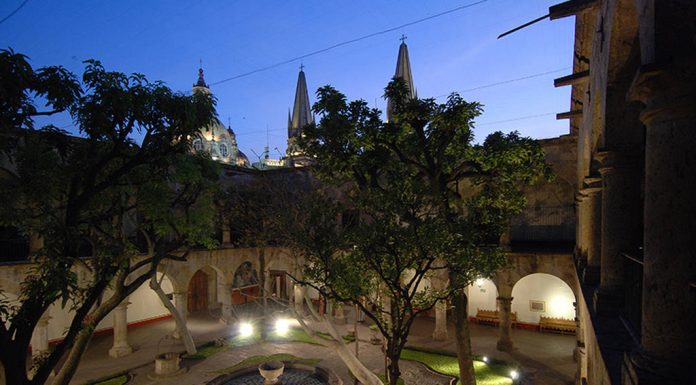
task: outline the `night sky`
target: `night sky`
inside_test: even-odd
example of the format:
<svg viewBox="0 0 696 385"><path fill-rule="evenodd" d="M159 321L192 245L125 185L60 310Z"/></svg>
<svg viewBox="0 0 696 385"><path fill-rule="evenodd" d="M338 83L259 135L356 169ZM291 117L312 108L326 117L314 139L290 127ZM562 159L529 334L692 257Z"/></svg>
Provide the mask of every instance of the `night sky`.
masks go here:
<svg viewBox="0 0 696 385"><path fill-rule="evenodd" d="M570 87L554 89L553 78L572 73L573 18L540 22L500 40L495 39L501 33L545 14L559 0L371 1L366 0L328 1L119 0L115 1L85 0L5 0L0 4L0 38L0 46L28 55L33 66L61 65L81 75L84 59L101 60L108 70L143 73L149 80L161 80L175 90L190 93L201 59L207 80L218 100L218 115L225 124L230 120L241 150L254 159L252 149L260 154L268 139L272 156L285 151L288 108L292 106L299 65L304 64L312 102L317 87L330 84L346 94L349 99L363 99L384 110L383 89L393 74L401 35L406 35L418 97L437 97L440 102L450 92L459 91L465 99L483 102L485 110L475 132L479 141L494 130L515 131L536 138L546 138L568 133L568 121L555 121L555 113L570 110ZM227 81L221 81L267 67L341 43L390 29L394 29L302 59ZM69 116L54 116L36 122L51 123L75 133ZM403 25L467 5L461 9L408 26ZM477 89L495 83L503 84Z"/></svg>

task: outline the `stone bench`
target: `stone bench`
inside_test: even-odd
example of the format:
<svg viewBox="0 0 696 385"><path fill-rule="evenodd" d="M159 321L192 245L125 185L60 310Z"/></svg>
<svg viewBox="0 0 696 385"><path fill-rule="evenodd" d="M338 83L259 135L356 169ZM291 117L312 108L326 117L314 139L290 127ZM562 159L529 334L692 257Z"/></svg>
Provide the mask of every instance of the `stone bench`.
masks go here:
<svg viewBox="0 0 696 385"><path fill-rule="evenodd" d="M548 332L555 332L563 334L567 333L570 334L574 334L576 331L576 324L575 320L559 318L540 316L540 320L539 324L541 332L547 331Z"/></svg>

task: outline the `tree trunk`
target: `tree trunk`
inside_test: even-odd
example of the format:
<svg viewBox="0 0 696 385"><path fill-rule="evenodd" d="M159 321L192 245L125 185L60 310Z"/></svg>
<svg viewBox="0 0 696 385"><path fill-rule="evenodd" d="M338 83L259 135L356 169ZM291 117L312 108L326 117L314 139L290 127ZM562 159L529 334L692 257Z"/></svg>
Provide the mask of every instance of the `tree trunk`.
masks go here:
<svg viewBox="0 0 696 385"><path fill-rule="evenodd" d="M67 385L74 375L88 344L92 337L94 331L90 328L83 328L78 334L71 349L70 349L66 360L54 379L51 384L54 385Z"/></svg>
<svg viewBox="0 0 696 385"><path fill-rule="evenodd" d="M390 385L396 385L400 377L400 366L399 368L400 351L398 352L390 352L387 354L388 362L388 379Z"/></svg>
<svg viewBox="0 0 696 385"><path fill-rule="evenodd" d="M457 349L457 353L459 364L459 372L461 381L460 385L474 385L476 384L471 347L470 333L467 309L468 300L466 294L461 290L457 290L452 296L452 302L454 306L455 337Z"/></svg>
<svg viewBox="0 0 696 385"><path fill-rule="evenodd" d="M321 341L328 343L330 349L335 352L344 363L351 373L361 384L368 385L383 385L382 381L361 362L345 343L333 324L330 319L320 317L313 305L307 291L305 289L304 297L310 312L316 318L326 323L328 332L332 336L333 340L327 341ZM308 327L302 318L296 311L295 315L302 328L311 336L316 336L316 332Z"/></svg>
<svg viewBox="0 0 696 385"><path fill-rule="evenodd" d="M195 354L197 351L191 335L186 325L186 322L174 305L169 299L162 289L155 275L152 275L149 286L156 293L163 304L169 311L172 315L179 331L187 352L190 355Z"/></svg>

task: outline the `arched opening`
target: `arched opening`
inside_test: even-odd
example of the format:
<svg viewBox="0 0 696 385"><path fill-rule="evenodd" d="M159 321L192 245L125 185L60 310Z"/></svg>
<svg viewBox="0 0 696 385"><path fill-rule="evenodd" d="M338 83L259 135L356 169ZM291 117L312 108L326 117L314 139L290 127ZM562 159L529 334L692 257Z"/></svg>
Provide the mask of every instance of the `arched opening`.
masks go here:
<svg viewBox="0 0 696 385"><path fill-rule="evenodd" d="M258 273L250 261L246 261L237 268L233 277L232 288L232 305L245 304L251 302L255 302L260 293Z"/></svg>
<svg viewBox="0 0 696 385"><path fill-rule="evenodd" d="M517 313L518 324L524 325L537 326L545 319L555 319L567 321L569 325L574 325L576 314L574 303L576 299L572 290L567 283L555 276L543 273L534 273L524 277L515 284L512 291L512 311Z"/></svg>
<svg viewBox="0 0 696 385"><path fill-rule="evenodd" d="M472 317L473 319L479 310L492 311L496 311L498 307L497 304L498 291L496 285L492 280L483 278L478 278L471 285L466 288L468 298L467 311L471 319Z"/></svg>
<svg viewBox="0 0 696 385"><path fill-rule="evenodd" d="M220 290L224 290L224 277L220 270L212 266L206 266L197 270L189 280L187 291L187 310L190 314L200 312L207 311L219 308L221 295Z"/></svg>

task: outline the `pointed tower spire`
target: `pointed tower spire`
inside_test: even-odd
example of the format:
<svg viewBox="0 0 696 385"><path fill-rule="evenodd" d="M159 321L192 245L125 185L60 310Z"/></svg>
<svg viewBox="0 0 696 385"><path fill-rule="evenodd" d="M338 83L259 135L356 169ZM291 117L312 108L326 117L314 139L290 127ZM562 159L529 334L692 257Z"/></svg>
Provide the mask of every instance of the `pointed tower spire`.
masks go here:
<svg viewBox="0 0 696 385"><path fill-rule="evenodd" d="M412 99L415 97L415 86L413 81L409 56L408 52L408 48L405 42L407 37L402 34L397 60L396 68L394 77L403 79L405 82L408 89L408 97ZM391 115L393 108L392 103L389 99L387 107L387 121L391 120Z"/></svg>
<svg viewBox="0 0 696 385"><path fill-rule="evenodd" d="M303 70L304 66L301 64L297 83L295 96L290 125L288 131L288 139L299 136L301 128L308 124L313 123L313 116L311 112L311 108L307 89L307 85L304 71Z"/></svg>

